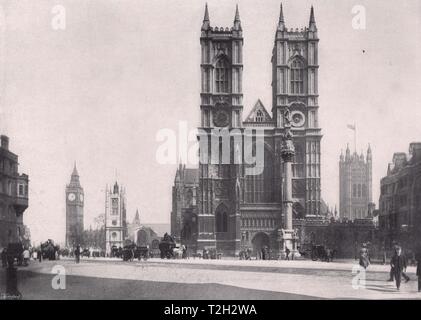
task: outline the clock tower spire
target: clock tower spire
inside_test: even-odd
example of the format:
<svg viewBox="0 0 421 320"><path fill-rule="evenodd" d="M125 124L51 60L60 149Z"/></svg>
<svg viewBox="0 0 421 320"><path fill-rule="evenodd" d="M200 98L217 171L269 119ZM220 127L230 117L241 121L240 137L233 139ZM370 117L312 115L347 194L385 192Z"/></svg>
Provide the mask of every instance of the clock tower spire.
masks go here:
<svg viewBox="0 0 421 320"><path fill-rule="evenodd" d="M65 238L66 247L72 247L82 242L82 235L84 228L83 220L84 210L84 191L80 183L78 170L75 163L71 176L70 183L66 187L65 193L66 197L66 240Z"/></svg>

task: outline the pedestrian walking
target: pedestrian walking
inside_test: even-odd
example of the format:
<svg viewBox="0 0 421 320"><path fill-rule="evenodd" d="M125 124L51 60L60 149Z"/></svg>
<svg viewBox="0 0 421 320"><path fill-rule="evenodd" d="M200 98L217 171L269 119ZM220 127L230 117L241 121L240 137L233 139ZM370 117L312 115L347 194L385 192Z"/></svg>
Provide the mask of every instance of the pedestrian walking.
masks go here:
<svg viewBox="0 0 421 320"><path fill-rule="evenodd" d="M37 251L37 257L39 262L42 262L42 253L41 246Z"/></svg>
<svg viewBox="0 0 421 320"><path fill-rule="evenodd" d="M79 263L80 261L80 253L81 255L80 245L77 245L75 251L74 250L75 258L76 263Z"/></svg>
<svg viewBox="0 0 421 320"><path fill-rule="evenodd" d="M365 243L364 242L360 251L359 265L363 267L366 270L370 263L369 252Z"/></svg>
<svg viewBox="0 0 421 320"><path fill-rule="evenodd" d="M288 247L287 246L285 251L286 255L286 260L290 261L288 260L290 260L289 257L290 251Z"/></svg>
<svg viewBox="0 0 421 320"><path fill-rule="evenodd" d="M393 269L393 275L395 279L396 283L397 290L400 290L401 281L402 275L406 280L407 283L409 281L409 277L407 277L405 273L407 265L407 262L405 257L402 253L402 251L401 247L396 247L396 251L391 260L391 266Z"/></svg>
<svg viewBox="0 0 421 320"><path fill-rule="evenodd" d="M23 262L24 266L28 266L28 264L30 257L30 253L28 249L26 247L23 252Z"/></svg>

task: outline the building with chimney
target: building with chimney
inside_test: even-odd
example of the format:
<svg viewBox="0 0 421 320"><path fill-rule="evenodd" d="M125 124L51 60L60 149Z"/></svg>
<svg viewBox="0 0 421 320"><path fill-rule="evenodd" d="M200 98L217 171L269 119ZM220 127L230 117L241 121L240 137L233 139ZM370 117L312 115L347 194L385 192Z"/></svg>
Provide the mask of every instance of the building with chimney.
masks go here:
<svg viewBox="0 0 421 320"><path fill-rule="evenodd" d="M84 191L80 183L79 174L75 163L71 176L70 183L66 187L65 191L66 201L66 236L65 243L66 247L73 247L77 245L82 244L83 239L84 223Z"/></svg>
<svg viewBox="0 0 421 320"><path fill-rule="evenodd" d="M7 247L9 243L15 243L20 242L24 243L25 237L25 230L23 222L23 214L28 206L28 175L18 173L18 156L9 150L9 138L3 134L0 137L0 248Z"/></svg>
<svg viewBox="0 0 421 320"><path fill-rule="evenodd" d="M339 162L339 189L340 199L339 218L353 221L355 219L363 219L371 217L374 209L374 205L372 201L372 153L371 148L369 145L365 157L362 152L359 156L355 151L352 156L348 145L347 144L345 155L345 157L341 151Z"/></svg>
<svg viewBox="0 0 421 320"><path fill-rule="evenodd" d="M232 27L218 27L211 24L208 7L206 6L201 31L201 82L200 102L201 121L198 138L199 144L199 169L178 168L173 185L173 205L171 219L171 229L174 236L179 237L197 251L207 248L213 248L227 255L235 255L246 247L252 247L256 253L266 246L275 253L279 248L279 233L285 218L283 206L284 199L283 190L285 185L282 161L280 152L282 140L286 130L286 122L291 123L291 130L295 152L292 162L292 198L293 226L299 235L304 234L305 221L310 220L313 226L326 219L321 196L320 174L321 152L320 143L322 136L318 118L318 45L319 41L313 6L311 8L308 26L297 29L287 28L281 4L279 20L276 26L272 56L272 68L266 71L272 74L272 92L271 113L259 98L243 121L243 32L239 11L237 6ZM224 138L218 139L216 148L209 147L205 144L225 132L229 132L228 144L231 148L226 159L223 154L225 143ZM262 160L256 171L250 170L246 158L247 154L258 152ZM298 241L305 241L303 236Z"/></svg>
<svg viewBox="0 0 421 320"><path fill-rule="evenodd" d="M111 188L106 187L105 214L105 221L106 243L106 254L110 256L113 247L118 248L124 246L124 241L128 236L127 232L126 211L126 198L125 191L124 187L120 186L115 182L114 186Z"/></svg>
<svg viewBox="0 0 421 320"><path fill-rule="evenodd" d="M388 166L386 175L380 181L381 192L379 202L379 226L383 242L386 248L390 249L394 243L399 243L403 246L405 250L416 249L415 245L421 243L421 142L414 142L409 145L409 154L398 152L394 153L392 161Z"/></svg>

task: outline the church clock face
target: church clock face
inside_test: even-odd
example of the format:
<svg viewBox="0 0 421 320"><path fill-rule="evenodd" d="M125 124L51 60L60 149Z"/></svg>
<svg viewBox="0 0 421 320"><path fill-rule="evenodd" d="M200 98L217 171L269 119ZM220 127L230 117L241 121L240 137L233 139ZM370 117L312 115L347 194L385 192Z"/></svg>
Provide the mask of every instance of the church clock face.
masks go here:
<svg viewBox="0 0 421 320"><path fill-rule="evenodd" d="M305 117L303 113L299 111L293 111L291 115L292 123L293 126L296 127L300 127L304 125L305 121Z"/></svg>
<svg viewBox="0 0 421 320"><path fill-rule="evenodd" d="M76 199L76 195L73 193L69 193L68 198L69 201L74 201Z"/></svg>
<svg viewBox="0 0 421 320"><path fill-rule="evenodd" d="M229 115L227 111L223 110L217 110L215 113L214 118L214 122L215 126L220 127L225 127L229 125Z"/></svg>
<svg viewBox="0 0 421 320"><path fill-rule="evenodd" d="M84 199L84 198L83 194L80 194L79 198L82 203Z"/></svg>

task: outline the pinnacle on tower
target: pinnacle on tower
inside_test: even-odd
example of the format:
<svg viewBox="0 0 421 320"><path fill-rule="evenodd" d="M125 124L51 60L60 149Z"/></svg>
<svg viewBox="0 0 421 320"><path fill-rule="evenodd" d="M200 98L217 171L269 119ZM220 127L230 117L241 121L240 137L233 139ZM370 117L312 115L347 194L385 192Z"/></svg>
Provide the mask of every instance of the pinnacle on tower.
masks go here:
<svg viewBox="0 0 421 320"><path fill-rule="evenodd" d="M316 25L314 13L314 9L312 5L311 8L309 24L309 27L310 31L315 31L317 30Z"/></svg>
<svg viewBox="0 0 421 320"><path fill-rule="evenodd" d="M350 153L349 144L347 143L346 153L345 160L350 160Z"/></svg>
<svg viewBox="0 0 421 320"><path fill-rule="evenodd" d="M207 2L205 5L205 10L204 17L201 30L209 30L210 26L210 22L208 8Z"/></svg>
<svg viewBox="0 0 421 320"><path fill-rule="evenodd" d="M237 3L236 8L234 23L234 30L238 30L240 31L242 30L240 18L238 6L238 5Z"/></svg>
<svg viewBox="0 0 421 320"><path fill-rule="evenodd" d="M136 209L136 212L135 217L133 223L134 224L140 224L140 217L138 209Z"/></svg>
<svg viewBox="0 0 421 320"><path fill-rule="evenodd" d="M72 176L79 176L76 165L76 160L74 163L74 168L72 174Z"/></svg>
<svg viewBox="0 0 421 320"><path fill-rule="evenodd" d="M75 161L73 171L71 175L70 186L76 187L80 187L79 175L77 170L76 163Z"/></svg>
<svg viewBox="0 0 421 320"><path fill-rule="evenodd" d="M370 144L368 145L367 154L367 161L371 161L372 157L372 153Z"/></svg>
<svg viewBox="0 0 421 320"><path fill-rule="evenodd" d="M283 7L281 2L280 9L280 13L278 26L278 30L283 31L285 30L285 22L283 12Z"/></svg>

